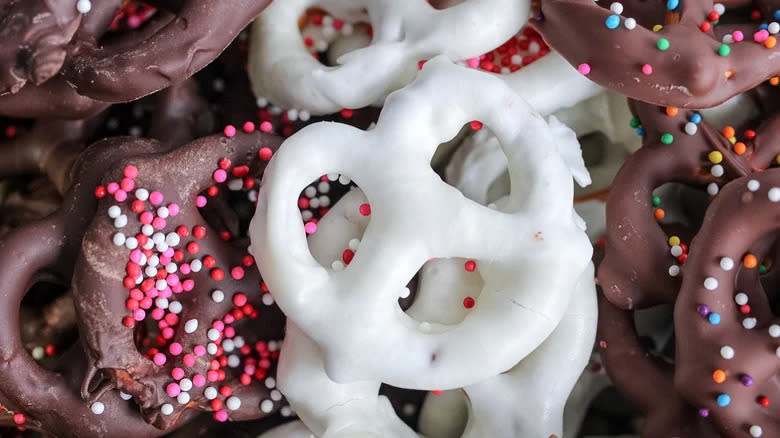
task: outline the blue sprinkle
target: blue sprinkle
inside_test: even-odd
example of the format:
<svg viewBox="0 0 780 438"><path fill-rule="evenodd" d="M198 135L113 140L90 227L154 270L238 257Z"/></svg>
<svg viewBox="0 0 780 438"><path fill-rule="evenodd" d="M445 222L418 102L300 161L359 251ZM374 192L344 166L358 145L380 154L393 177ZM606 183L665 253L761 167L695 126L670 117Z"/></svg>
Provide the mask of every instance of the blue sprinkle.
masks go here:
<svg viewBox="0 0 780 438"><path fill-rule="evenodd" d="M676 9L679 5L679 0L667 0L667 8L668 10L672 10Z"/></svg>
<svg viewBox="0 0 780 438"><path fill-rule="evenodd" d="M780 9L777 9L774 13L774 18L780 20Z"/></svg>
<svg viewBox="0 0 780 438"><path fill-rule="evenodd" d="M605 23L607 28L612 29L616 29L620 24L620 17L617 15L612 15L608 16Z"/></svg>
<svg viewBox="0 0 780 438"><path fill-rule="evenodd" d="M640 127L636 129L636 134L641 137L645 135L645 133L644 129Z"/></svg>
<svg viewBox="0 0 780 438"><path fill-rule="evenodd" d="M729 395L725 394L719 394L717 398L717 402L718 406L723 407L725 407L729 405L731 401L731 397Z"/></svg>
<svg viewBox="0 0 780 438"><path fill-rule="evenodd" d="M764 30L768 30L768 23L764 23L760 24L759 28Z"/></svg>
<svg viewBox="0 0 780 438"><path fill-rule="evenodd" d="M717 313L713 312L708 315L708 319L710 323L714 325L718 325L721 321L721 317L719 313Z"/></svg>
<svg viewBox="0 0 780 438"><path fill-rule="evenodd" d="M698 113L693 113L690 117L690 121L695 124L699 124L702 120L702 116Z"/></svg>

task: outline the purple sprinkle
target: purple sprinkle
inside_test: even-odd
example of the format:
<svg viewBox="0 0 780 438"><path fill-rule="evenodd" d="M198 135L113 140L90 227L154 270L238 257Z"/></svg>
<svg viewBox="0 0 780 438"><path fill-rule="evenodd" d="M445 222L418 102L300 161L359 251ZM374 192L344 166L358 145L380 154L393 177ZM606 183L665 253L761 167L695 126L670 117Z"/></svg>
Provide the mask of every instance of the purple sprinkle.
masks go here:
<svg viewBox="0 0 780 438"><path fill-rule="evenodd" d="M705 417L705 418L709 416L709 410L705 408L703 408L699 410L699 414L701 417Z"/></svg>
<svg viewBox="0 0 780 438"><path fill-rule="evenodd" d="M743 385L747 387L749 387L753 385L754 381L752 377L748 375L742 375L740 379Z"/></svg>
<svg viewBox="0 0 780 438"><path fill-rule="evenodd" d="M537 21L541 22L545 20L545 18L544 14L540 11L539 11L534 14L534 19Z"/></svg>
<svg viewBox="0 0 780 438"><path fill-rule="evenodd" d="M706 317L708 314L709 316L710 311L708 306L703 304L701 304L697 306L697 311L700 315Z"/></svg>

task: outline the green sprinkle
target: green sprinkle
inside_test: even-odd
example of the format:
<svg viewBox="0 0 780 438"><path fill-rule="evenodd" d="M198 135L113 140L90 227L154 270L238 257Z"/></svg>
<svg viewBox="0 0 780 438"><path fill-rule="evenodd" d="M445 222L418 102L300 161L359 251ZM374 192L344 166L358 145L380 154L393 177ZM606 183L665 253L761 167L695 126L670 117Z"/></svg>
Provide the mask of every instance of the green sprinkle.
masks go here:
<svg viewBox="0 0 780 438"><path fill-rule="evenodd" d="M762 264L759 266L759 270L760 274L766 274L768 271L767 267L764 265Z"/></svg>
<svg viewBox="0 0 780 438"><path fill-rule="evenodd" d="M729 55L731 50L728 44L721 44L718 49L718 54L721 56L727 56Z"/></svg>
<svg viewBox="0 0 780 438"><path fill-rule="evenodd" d="M661 143L667 145L671 144L674 140L674 139L673 135L669 133L666 133L661 136Z"/></svg>
<svg viewBox="0 0 780 438"><path fill-rule="evenodd" d="M630 126L633 128L637 128L642 125L641 124L639 118L635 117L634 117L630 120Z"/></svg>
<svg viewBox="0 0 780 438"><path fill-rule="evenodd" d="M661 198L658 196L653 196L652 199L652 203L654 207L657 207L661 205Z"/></svg>
<svg viewBox="0 0 780 438"><path fill-rule="evenodd" d="M660 50L664 51L670 48L670 43L668 39L664 38L660 38L657 42L657 48Z"/></svg>

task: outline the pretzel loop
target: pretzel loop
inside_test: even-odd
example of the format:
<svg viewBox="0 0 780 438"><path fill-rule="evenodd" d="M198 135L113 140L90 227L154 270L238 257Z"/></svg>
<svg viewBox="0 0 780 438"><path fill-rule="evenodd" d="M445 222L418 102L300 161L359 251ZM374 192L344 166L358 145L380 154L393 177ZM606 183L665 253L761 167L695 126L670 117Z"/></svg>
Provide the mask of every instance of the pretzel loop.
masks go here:
<svg viewBox="0 0 780 438"><path fill-rule="evenodd" d="M323 349L328 375L336 381L379 380L396 386L436 389L464 386L509 369L542 342L558 324L580 272L586 266L591 249L572 212L571 171L565 159L583 168L578 146L571 131L556 134L519 97L510 92L500 80L453 65L440 57L429 62L416 83L390 96L376 128L366 132L333 124L313 124L289 139L268 168L259 197L258 209L251 227L253 254L280 307ZM318 265L309 252L302 228L295 205L299 189L319 175L336 171L346 172L362 188L371 205L371 220L353 260L345 271L333 272ZM457 190L443 183L428 165L438 143L455 135L462 125L475 118L484 121L502 141L508 158L513 191L496 212L464 198ZM406 283L428 259L435 257L463 257L480 259L479 269L486 286L475 308L461 324L449 326L417 322L399 310L395 302ZM489 365L466 366L486 353L495 358ZM578 275L562 275L557 266L569 266ZM322 138L338 138L338 142L323 149ZM432 108L448 108L446 114L434 112ZM343 315L335 325L331 315ZM399 128L416 136L399 135ZM404 344L404 352L395 347Z"/></svg>

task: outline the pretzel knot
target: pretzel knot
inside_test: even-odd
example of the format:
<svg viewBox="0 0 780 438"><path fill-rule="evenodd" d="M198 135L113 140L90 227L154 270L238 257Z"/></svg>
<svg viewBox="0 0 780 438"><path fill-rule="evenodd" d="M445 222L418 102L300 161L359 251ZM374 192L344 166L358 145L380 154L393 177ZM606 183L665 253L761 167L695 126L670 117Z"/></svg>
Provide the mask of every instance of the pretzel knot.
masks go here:
<svg viewBox="0 0 780 438"><path fill-rule="evenodd" d="M256 94L267 98L278 106L306 110L314 114L334 113L344 108L360 108L378 101L390 92L407 84L414 79L419 62L440 54L462 60L481 55L506 41L520 29L527 19L529 7L528 0L469 0L445 10L435 10L426 0L407 0L402 3L392 0L369 1L363 0L287 0L272 3L260 16L254 26L250 56L250 72ZM373 44L342 56L335 67L324 66L311 56L300 35L298 23L306 8L320 7L350 23L370 21L373 29Z"/></svg>
<svg viewBox="0 0 780 438"><path fill-rule="evenodd" d="M499 79L452 65L442 56L428 62L416 83L390 96L374 130L364 131L338 124L320 123L307 127L288 140L267 169L251 227L252 251L280 307L323 349L328 375L336 381L379 380L395 386L425 389L445 389L467 385L509 369L546 339L562 317L578 277L588 263L591 248L572 209L572 171L564 160L569 159L580 183L588 179L573 132L552 129ZM300 188L323 174L336 172L348 175L360 186L369 202L360 210L372 218L348 268L339 272L320 266L309 251L295 203ZM465 123L478 118L493 130L504 146L514 191L494 210L470 201L436 175L428 164L439 143L453 137ZM415 320L400 311L396 302L407 282L428 259L458 256L474 260L485 285L473 311L459 324L448 326ZM323 149L322 140L327 138L338 139ZM479 358L491 353L490 364ZM445 114L435 109L448 108Z"/></svg>
<svg viewBox="0 0 780 438"><path fill-rule="evenodd" d="M765 268L772 272L776 270L776 234L780 226L778 211L780 199L780 170L773 169L735 180L726 186L707 211L703 225L692 245L681 290L675 306L675 322L678 354L675 381L678 390L722 431L741 431L753 437L771 437L780 435L780 424L773 406L780 396L777 381L780 359L780 320L772 310L777 309L776 278L769 280L761 275Z"/></svg>

